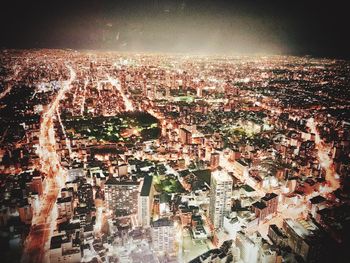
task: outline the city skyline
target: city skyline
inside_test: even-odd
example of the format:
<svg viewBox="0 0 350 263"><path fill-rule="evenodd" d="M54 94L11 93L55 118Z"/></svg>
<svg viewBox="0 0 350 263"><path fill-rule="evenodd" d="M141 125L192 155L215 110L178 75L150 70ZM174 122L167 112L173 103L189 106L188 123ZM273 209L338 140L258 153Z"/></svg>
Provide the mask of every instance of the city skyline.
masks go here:
<svg viewBox="0 0 350 263"><path fill-rule="evenodd" d="M46 2L39 1L25 2L15 0L0 10L0 262L19 263L195 263L347 263L350 244L350 59L349 41L346 37L348 14L342 2L295 1L291 2L273 1L145 0Z"/></svg>

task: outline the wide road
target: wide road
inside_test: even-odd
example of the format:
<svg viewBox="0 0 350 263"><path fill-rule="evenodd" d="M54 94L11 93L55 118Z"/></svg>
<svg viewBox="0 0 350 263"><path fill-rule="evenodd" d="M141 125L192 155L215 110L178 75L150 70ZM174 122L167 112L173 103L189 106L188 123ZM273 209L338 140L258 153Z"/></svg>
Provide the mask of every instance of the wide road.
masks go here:
<svg viewBox="0 0 350 263"><path fill-rule="evenodd" d="M324 168L326 172L325 180L326 180L329 186L328 188L328 192L330 192L334 191L339 188L340 184L339 178L335 170L333 161L329 154L330 154L331 147L324 142L320 136L319 132L317 128L318 123L313 119L315 118L310 118L307 122L307 127L309 127L311 131L311 132L315 134L315 141L317 152L317 157L320 164L322 168Z"/></svg>
<svg viewBox="0 0 350 263"><path fill-rule="evenodd" d="M34 211L30 232L25 242L22 260L23 263L37 263L44 262L45 252L46 245L52 233L56 226L57 213L56 202L60 189L64 185L65 179L65 171L60 163L60 159L56 151L55 144L54 116L55 116L60 101L64 96L65 93L71 88L71 84L76 77L76 74L72 67L67 66L70 72L70 79L62 83L62 87L53 101L48 105L47 110L43 113L41 123L40 129L39 146L37 152L39 156L41 165L40 170L47 174L46 181L46 188L40 201L39 211Z"/></svg>

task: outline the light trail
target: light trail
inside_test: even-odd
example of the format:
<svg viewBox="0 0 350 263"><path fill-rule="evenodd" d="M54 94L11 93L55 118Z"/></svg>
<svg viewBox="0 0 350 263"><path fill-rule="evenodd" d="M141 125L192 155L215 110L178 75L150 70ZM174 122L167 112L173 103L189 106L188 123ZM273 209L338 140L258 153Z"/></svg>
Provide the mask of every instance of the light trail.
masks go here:
<svg viewBox="0 0 350 263"><path fill-rule="evenodd" d="M70 140L69 139L66 134L66 131L61 119L60 115L59 106L56 110L56 114L62 130L62 132L65 138L67 148L69 153L70 159L74 158L73 157L71 146Z"/></svg>
<svg viewBox="0 0 350 263"><path fill-rule="evenodd" d="M127 97L122 89L120 84L118 80L114 78L113 78L109 75L107 75L108 80L112 85L116 87L116 88L120 93L123 99L125 106L125 110L128 111L134 111L134 108L131 100L128 98Z"/></svg>
<svg viewBox="0 0 350 263"><path fill-rule="evenodd" d="M64 185L66 171L64 169L61 165L59 156L56 151L55 144L56 143L54 125L53 119L59 105L60 100L63 98L65 93L71 88L71 84L76 77L76 73L71 66L67 66L70 72L70 79L62 83L62 87L59 91L52 103L48 106L47 111L43 114L40 128L39 145L37 149L37 153L40 159L41 167L41 171L47 174L46 181L46 186L38 213L34 214L30 231L24 245L23 255L21 261L23 263L39 263L44 261L45 246L56 226L57 212L55 205L60 188Z"/></svg>
<svg viewBox="0 0 350 263"><path fill-rule="evenodd" d="M96 233L100 233L102 228L102 220L103 222L102 213L103 209L102 207L98 207L97 209L96 218L96 224L95 222L94 230Z"/></svg>
<svg viewBox="0 0 350 263"><path fill-rule="evenodd" d="M89 82L89 79L86 79L84 85L83 90L83 94L81 106L81 115L82 117L85 109L86 90L87 86Z"/></svg>
<svg viewBox="0 0 350 263"><path fill-rule="evenodd" d="M329 154L331 149L321 138L319 133L317 129L317 124L314 119L315 118L309 118L307 122L307 127L309 127L312 133L316 134L315 135L315 142L318 154L318 159L321 166L323 168L326 170L326 175L325 179L329 184L330 185L329 190L331 192L339 188L340 184L339 180L336 179L336 175L337 175L335 171L333 161L330 157Z"/></svg>

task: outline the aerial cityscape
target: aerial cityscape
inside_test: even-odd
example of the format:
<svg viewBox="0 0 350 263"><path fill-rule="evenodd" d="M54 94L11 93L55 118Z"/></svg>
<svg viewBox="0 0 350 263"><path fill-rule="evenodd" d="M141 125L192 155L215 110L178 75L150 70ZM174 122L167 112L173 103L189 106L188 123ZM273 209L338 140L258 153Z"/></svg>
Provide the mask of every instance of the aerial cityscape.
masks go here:
<svg viewBox="0 0 350 263"><path fill-rule="evenodd" d="M46 47L10 48L6 43L0 53L0 262L42 263L74 262L133 263L188 262L192 263L211 262L263 263L298 262L349 262L350 234L350 60L310 55L276 54L213 54L135 50L103 48L89 49ZM117 30L116 44L124 36Z"/></svg>

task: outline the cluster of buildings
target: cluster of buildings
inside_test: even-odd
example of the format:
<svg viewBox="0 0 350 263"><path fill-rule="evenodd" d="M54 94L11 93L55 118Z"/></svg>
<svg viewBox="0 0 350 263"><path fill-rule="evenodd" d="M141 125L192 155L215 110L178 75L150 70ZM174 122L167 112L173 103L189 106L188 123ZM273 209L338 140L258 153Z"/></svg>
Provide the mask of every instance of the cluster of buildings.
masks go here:
<svg viewBox="0 0 350 263"><path fill-rule="evenodd" d="M7 73L0 76L0 242L5 258L10 260L11 251L20 251L15 259L31 262L229 262L247 263L308 262L344 262L342 255L349 244L350 164L350 123L348 89L348 62L296 57L250 57L234 58L145 54L119 54L111 52L77 52L69 50L53 50L19 51L5 50L0 56ZM129 116L139 113L137 121Z"/></svg>

